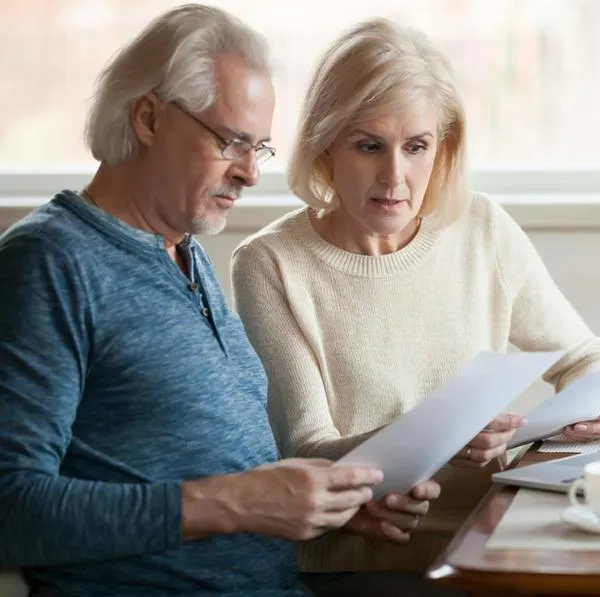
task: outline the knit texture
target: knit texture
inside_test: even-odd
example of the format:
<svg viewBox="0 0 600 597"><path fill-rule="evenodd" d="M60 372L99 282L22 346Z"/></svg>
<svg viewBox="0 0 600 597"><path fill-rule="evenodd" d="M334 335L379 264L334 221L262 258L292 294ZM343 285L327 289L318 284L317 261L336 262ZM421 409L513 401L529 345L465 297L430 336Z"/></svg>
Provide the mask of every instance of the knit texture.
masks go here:
<svg viewBox="0 0 600 597"><path fill-rule="evenodd" d="M128 226L70 192L63 192L6 233L0 242L0 568L23 568L36 597L66 595L148 597L167 595L270 597L295 597L296 568L293 543L250 534L218 535L183 543L181 533L181 481L189 479L239 472L277 459L277 452L266 414L267 385L264 371L245 334L239 319L227 306L210 261L198 243L190 236L178 247L189 266L188 278L165 252L164 238Z"/></svg>
<svg viewBox="0 0 600 597"><path fill-rule="evenodd" d="M527 236L502 208L484 195L474 195L461 219L441 231L425 217L415 238L398 253L372 257L343 251L322 239L313 228L306 208L288 214L241 244L233 255L232 274L236 307L269 377L269 414L281 455L339 458L378 428L409 411L435 389L449 380L459 368L482 350L506 351L511 343L525 351L566 349L568 353L543 378L559 389L588 370L600 366L600 344L552 280ZM476 471L445 467L438 475L443 492L408 545L397 547L337 532L301 548L301 567L307 571L402 568L420 571L428 565L489 487L490 470Z"/></svg>

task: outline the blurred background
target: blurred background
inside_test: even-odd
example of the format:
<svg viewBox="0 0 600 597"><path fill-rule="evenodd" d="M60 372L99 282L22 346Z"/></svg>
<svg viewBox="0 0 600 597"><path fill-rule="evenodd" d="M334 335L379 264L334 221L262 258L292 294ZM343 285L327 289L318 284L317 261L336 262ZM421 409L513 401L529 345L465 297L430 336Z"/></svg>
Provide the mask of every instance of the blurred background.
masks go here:
<svg viewBox="0 0 600 597"><path fill-rule="evenodd" d="M423 28L452 60L467 107L470 159L475 169L490 167L511 170L568 168L572 166L594 168L600 162L597 141L600 136L600 39L597 34L600 19L600 0L322 0L221 0L212 3L230 11L263 32L270 41L275 61L275 81L278 98L273 134L279 155L267 165L267 172L283 171L308 77L325 45L350 24L371 16L385 16ZM0 0L0 170L4 172L68 171L91 170L94 166L82 143L82 131L96 75L116 50L158 14L181 3L161 0Z"/></svg>

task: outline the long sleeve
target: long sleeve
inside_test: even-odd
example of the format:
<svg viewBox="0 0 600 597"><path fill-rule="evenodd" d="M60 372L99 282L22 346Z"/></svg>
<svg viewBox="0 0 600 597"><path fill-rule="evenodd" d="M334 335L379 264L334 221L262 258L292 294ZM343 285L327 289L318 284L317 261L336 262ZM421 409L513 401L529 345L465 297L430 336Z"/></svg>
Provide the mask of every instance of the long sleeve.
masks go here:
<svg viewBox="0 0 600 597"><path fill-rule="evenodd" d="M368 438L373 432L343 437L333 422L321 373L315 356L286 297L286 290L274 259L267 250L256 244L238 248L232 258L232 278L235 306L243 322L250 340L261 359L266 370L269 382L268 408L270 420L280 452L283 457L301 456L337 459Z"/></svg>
<svg viewBox="0 0 600 597"><path fill-rule="evenodd" d="M312 226L307 209L288 214L242 244L235 255L233 266L234 293L239 313L270 377L269 411L283 454L319 455L347 437L354 446L358 437L404 415L450 379L480 351L507 351L511 342L524 350L565 350L569 352L547 376L558 387L598 362L597 340L557 289L526 236L499 206L484 195L473 195L463 216L443 231L425 217L415 238L399 252L372 257L345 251L323 240ZM300 563L305 571L356 569L380 570L390 567L423 570L449 534L457 529L489 486L489 471L446 467L436 476L443 484L442 496L436 500L421 529L406 546L386 545L350 536L329 535L300 547Z"/></svg>
<svg viewBox="0 0 600 597"><path fill-rule="evenodd" d="M61 464L72 439L72 428L84 389L89 355L93 349L93 333L87 303L84 272L60 249L42 238L17 239L4 241L0 254L0 400L2 415L0 422L0 569L98 560L157 552L180 546L180 488L177 482L127 484L100 482L68 477L61 474Z"/></svg>
<svg viewBox="0 0 600 597"><path fill-rule="evenodd" d="M555 386L557 391L578 377L592 370L600 369L600 341L591 331L555 283L528 237L503 209L496 205L493 216L496 257L501 281L512 304L510 328L510 341L523 351L566 350L567 354L544 375L544 379Z"/></svg>

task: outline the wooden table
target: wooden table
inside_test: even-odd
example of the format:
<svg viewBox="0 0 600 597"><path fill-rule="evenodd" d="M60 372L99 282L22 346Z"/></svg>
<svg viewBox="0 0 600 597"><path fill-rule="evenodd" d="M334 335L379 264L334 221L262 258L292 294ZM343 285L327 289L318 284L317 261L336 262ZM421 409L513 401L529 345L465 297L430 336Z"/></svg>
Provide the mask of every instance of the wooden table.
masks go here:
<svg viewBox="0 0 600 597"><path fill-rule="evenodd" d="M466 595L492 597L526 595L530 597L600 595L600 552L545 550L528 551L520 550L486 550L486 542L517 493L517 488L493 486L457 534L452 542L427 572L428 579L436 584L463 591ZM535 444L515 465L520 466L534 462L573 455L563 454L538 453Z"/></svg>

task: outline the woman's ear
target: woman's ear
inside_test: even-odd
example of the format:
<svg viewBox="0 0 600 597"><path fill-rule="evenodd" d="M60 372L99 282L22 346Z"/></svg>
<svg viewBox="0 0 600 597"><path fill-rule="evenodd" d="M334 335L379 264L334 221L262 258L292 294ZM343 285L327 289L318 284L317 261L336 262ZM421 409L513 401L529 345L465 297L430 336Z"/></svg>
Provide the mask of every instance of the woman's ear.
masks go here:
<svg viewBox="0 0 600 597"><path fill-rule="evenodd" d="M320 176L325 184L331 186L333 182L333 162L331 153L329 149L325 149L319 157L319 166Z"/></svg>

